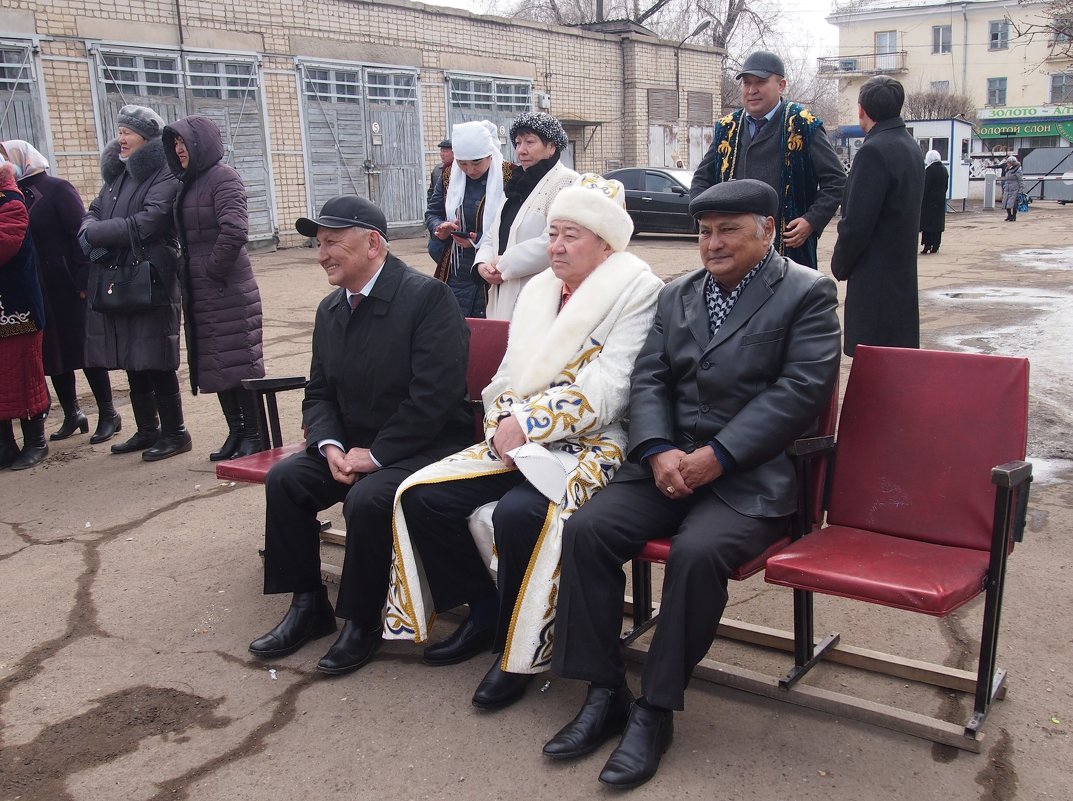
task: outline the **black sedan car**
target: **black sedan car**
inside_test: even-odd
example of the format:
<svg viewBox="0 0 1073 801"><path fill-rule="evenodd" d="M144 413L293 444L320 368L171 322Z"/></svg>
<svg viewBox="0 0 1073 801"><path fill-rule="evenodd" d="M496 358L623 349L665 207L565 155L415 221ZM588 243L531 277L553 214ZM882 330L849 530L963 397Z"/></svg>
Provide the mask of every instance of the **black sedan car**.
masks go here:
<svg viewBox="0 0 1073 801"><path fill-rule="evenodd" d="M696 225L688 210L689 200L689 187L694 173L686 170L652 167L621 168L608 172L605 177L620 181L625 186L627 210L635 225L635 232L670 233L697 233Z"/></svg>

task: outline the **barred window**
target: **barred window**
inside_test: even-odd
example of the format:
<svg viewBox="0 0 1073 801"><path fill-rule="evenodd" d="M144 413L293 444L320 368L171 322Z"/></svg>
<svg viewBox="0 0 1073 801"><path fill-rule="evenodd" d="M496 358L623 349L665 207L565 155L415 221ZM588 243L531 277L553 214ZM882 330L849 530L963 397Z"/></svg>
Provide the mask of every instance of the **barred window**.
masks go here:
<svg viewBox="0 0 1073 801"><path fill-rule="evenodd" d="M254 64L249 62L229 62L190 60L188 64L188 79L192 96L197 97L224 99L251 99L255 97L257 82Z"/></svg>
<svg viewBox="0 0 1073 801"><path fill-rule="evenodd" d="M366 87L368 101L394 105L414 105L416 101L416 83L414 73L382 72L369 70L366 75L367 86Z"/></svg>
<svg viewBox="0 0 1073 801"><path fill-rule="evenodd" d="M29 91L32 78L31 74L30 53L28 49L5 49L0 49L0 90L13 91Z"/></svg>
<svg viewBox="0 0 1073 801"><path fill-rule="evenodd" d="M526 83L503 81L487 78L452 78L450 82L450 103L453 107L486 110L492 110L519 113L531 109L530 85Z"/></svg>
<svg viewBox="0 0 1073 801"><path fill-rule="evenodd" d="M179 97L180 75L176 59L153 56L144 56L105 52L101 54L101 69L106 91L118 93L122 95Z"/></svg>
<svg viewBox="0 0 1073 801"><path fill-rule="evenodd" d="M360 73L356 71L321 68L306 68L305 95L327 102L344 103L359 103L361 98L361 86Z"/></svg>

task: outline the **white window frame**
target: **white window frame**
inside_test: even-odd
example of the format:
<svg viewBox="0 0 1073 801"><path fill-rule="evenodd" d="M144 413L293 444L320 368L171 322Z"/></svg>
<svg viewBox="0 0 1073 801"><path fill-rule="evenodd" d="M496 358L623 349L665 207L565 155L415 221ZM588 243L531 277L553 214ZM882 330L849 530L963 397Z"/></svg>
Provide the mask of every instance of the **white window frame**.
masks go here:
<svg viewBox="0 0 1073 801"><path fill-rule="evenodd" d="M482 110L510 112L518 114L532 109L531 86L529 82L483 75L451 75L449 82L449 103L451 107Z"/></svg>
<svg viewBox="0 0 1073 801"><path fill-rule="evenodd" d="M124 97L128 94L139 96L156 96L180 98L183 87L183 78L178 54L168 55L153 53L140 54L101 47L98 63L102 85L107 93L112 89ZM161 66L161 62L171 62L170 67Z"/></svg>
<svg viewBox="0 0 1073 801"><path fill-rule="evenodd" d="M932 27L932 54L949 54L952 50L952 26L948 24L946 25L938 25Z"/></svg>

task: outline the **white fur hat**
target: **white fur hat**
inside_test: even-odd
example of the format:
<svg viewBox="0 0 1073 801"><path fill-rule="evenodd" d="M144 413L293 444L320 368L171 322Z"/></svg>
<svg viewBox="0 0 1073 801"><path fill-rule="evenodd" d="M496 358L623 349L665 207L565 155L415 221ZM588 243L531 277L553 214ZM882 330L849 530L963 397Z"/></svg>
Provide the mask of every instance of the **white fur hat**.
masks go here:
<svg viewBox="0 0 1073 801"><path fill-rule="evenodd" d="M625 208L625 189L619 181L588 173L581 176L577 183L560 191L550 206L547 216L549 223L555 220L569 220L587 228L609 244L616 253L626 250L634 230L634 225Z"/></svg>

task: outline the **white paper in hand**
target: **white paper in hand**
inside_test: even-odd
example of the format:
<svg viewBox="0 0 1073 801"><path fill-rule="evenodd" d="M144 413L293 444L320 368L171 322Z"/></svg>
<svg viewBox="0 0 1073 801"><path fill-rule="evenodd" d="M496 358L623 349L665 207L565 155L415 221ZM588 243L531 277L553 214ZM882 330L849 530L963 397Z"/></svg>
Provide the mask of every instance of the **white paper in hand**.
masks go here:
<svg viewBox="0 0 1073 801"><path fill-rule="evenodd" d="M564 502L568 477L578 465L577 456L558 450L550 450L539 444L530 442L508 452L520 471L531 484L550 501L560 504Z"/></svg>

